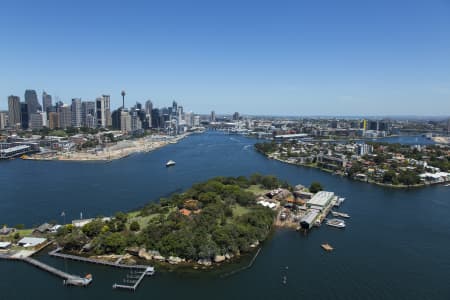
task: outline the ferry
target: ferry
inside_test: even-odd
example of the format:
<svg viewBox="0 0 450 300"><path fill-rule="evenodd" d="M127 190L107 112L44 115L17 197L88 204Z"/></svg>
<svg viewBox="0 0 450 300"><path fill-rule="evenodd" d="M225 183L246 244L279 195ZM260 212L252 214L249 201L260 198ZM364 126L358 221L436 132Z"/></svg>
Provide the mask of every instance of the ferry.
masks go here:
<svg viewBox="0 0 450 300"><path fill-rule="evenodd" d="M175 165L176 164L175 161L171 160L170 160L166 163L166 167L170 167Z"/></svg>
<svg viewBox="0 0 450 300"><path fill-rule="evenodd" d="M340 228L345 228L346 226L345 221L340 219L330 219L326 221L326 225L333 227Z"/></svg>
<svg viewBox="0 0 450 300"><path fill-rule="evenodd" d="M331 211L331 214L335 217L337 217L350 218L350 217L351 216L346 213L341 212Z"/></svg>
<svg viewBox="0 0 450 300"><path fill-rule="evenodd" d="M91 274L87 274L84 278L78 278L72 277L74 278L68 278L68 279L63 281L64 284L67 285L81 286L85 286L89 285L92 281L92 276Z"/></svg>

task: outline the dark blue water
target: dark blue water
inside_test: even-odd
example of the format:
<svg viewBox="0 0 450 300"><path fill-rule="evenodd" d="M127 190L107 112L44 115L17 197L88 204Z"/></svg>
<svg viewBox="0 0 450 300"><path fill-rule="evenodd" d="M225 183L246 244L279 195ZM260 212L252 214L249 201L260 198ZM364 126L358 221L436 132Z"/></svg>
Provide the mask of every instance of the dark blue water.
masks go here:
<svg viewBox="0 0 450 300"><path fill-rule="evenodd" d="M423 136L419 135L417 136L402 136L388 137L376 139L373 139L373 141L377 142L397 143L409 145L431 145L436 144L434 141Z"/></svg>
<svg viewBox="0 0 450 300"><path fill-rule="evenodd" d="M345 230L337 230L324 226L305 236L290 230L280 230L266 243L252 268L230 277L223 278L215 273L196 273L192 274L160 272L153 278L147 278L136 293L131 293L112 290L111 285L126 276L120 271L82 263L68 262L43 256L41 258L72 273L83 274L91 272L95 279L89 288L67 288L61 285L61 280L25 264L0 261L0 299L28 299L45 294L47 299L150 299L176 299L374 299L450 299L450 187L439 186L410 190L396 190L353 181L316 170L288 165L267 159L253 150L254 140L215 133L191 136L177 144L146 154L139 154L111 163L82 163L11 161L0 164L0 223L14 224L18 223L35 224L51 219L58 219L62 210L67 211L67 217L78 217L81 210L85 216L108 215L118 210L129 210L174 191L187 188L193 183L218 175L248 175L255 172L274 174L294 184L300 183L308 185L313 181L321 181L325 187L347 198L342 210L352 215ZM319 246L326 241L336 248L332 253L324 253ZM176 160L177 166L167 169L164 165L168 159ZM287 275L287 285L281 283L283 275Z"/></svg>

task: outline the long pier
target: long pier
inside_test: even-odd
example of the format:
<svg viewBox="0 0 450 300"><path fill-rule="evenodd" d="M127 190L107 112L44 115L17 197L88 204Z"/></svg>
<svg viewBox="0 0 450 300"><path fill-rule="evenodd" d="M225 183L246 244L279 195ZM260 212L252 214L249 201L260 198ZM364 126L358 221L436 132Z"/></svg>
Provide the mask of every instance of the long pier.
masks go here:
<svg viewBox="0 0 450 300"><path fill-rule="evenodd" d="M56 268L37 260L30 257L16 257L5 255L0 255L1 260L2 259L23 261L43 270L48 272L65 280L65 281L72 282L79 282L81 286L82 285L87 285L88 283L84 284L86 281L82 278L76 275L73 275L57 269Z"/></svg>
<svg viewBox="0 0 450 300"><path fill-rule="evenodd" d="M55 268L30 257L23 257L25 258L20 258L20 260L24 261L41 269L67 280L70 279L81 279L81 277L75 276L62 271Z"/></svg>
<svg viewBox="0 0 450 300"><path fill-rule="evenodd" d="M50 256L73 260L78 261L86 262L90 263L103 265L120 268L127 269L139 269L146 270L153 267L146 265L133 265L121 264L120 261L112 262L110 262L102 260L83 257L74 255L59 253L62 249L63 248L58 248L48 253Z"/></svg>

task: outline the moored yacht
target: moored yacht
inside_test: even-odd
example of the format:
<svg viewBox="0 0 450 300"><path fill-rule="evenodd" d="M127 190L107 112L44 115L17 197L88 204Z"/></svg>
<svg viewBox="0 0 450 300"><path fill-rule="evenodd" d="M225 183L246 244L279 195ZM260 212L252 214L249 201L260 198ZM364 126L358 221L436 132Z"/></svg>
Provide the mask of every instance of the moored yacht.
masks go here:
<svg viewBox="0 0 450 300"><path fill-rule="evenodd" d="M326 225L333 227L340 228L345 228L346 226L345 221L340 219L336 219L336 218L334 219L330 219L326 221Z"/></svg>
<svg viewBox="0 0 450 300"><path fill-rule="evenodd" d="M174 162L176 161L170 160L166 163L166 167L174 166L176 163Z"/></svg>

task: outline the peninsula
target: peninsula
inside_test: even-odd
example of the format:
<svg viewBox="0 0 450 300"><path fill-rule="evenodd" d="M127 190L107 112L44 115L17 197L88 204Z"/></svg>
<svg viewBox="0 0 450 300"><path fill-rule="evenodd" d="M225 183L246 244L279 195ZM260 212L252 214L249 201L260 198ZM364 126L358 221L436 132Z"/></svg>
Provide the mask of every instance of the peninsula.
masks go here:
<svg viewBox="0 0 450 300"><path fill-rule="evenodd" d="M381 143L377 142L359 143L348 142L344 143L310 142L292 140L279 143L275 141L255 144L255 149L269 158L292 164L316 168L361 181L387 186L403 188L424 186L433 184L450 182L450 148L442 145L428 145L424 146L418 145L411 146L407 145Z"/></svg>

